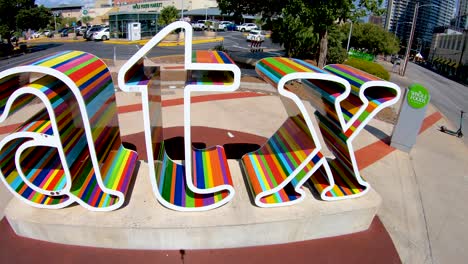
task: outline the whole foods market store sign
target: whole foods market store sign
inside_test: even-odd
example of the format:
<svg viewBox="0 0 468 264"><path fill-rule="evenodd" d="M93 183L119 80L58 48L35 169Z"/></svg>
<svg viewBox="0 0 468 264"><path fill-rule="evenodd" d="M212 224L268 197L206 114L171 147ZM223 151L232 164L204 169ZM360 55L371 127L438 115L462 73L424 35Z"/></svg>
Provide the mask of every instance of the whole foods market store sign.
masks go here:
<svg viewBox="0 0 468 264"><path fill-rule="evenodd" d="M159 1L155 2L147 2L120 6L119 11L130 12L160 12L163 7L167 6L172 5L172 1Z"/></svg>
<svg viewBox="0 0 468 264"><path fill-rule="evenodd" d="M162 7L163 3L161 2L156 2L152 3L146 3L136 4L132 5L132 9L134 10L138 10L142 9L146 10L147 9L158 9Z"/></svg>

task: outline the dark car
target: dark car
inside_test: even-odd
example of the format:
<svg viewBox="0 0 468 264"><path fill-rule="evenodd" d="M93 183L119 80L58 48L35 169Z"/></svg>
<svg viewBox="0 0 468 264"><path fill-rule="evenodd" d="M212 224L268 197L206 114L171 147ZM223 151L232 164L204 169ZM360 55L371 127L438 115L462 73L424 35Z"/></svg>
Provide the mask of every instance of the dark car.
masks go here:
<svg viewBox="0 0 468 264"><path fill-rule="evenodd" d="M69 29L65 29L60 32L61 37L68 37L69 31Z"/></svg>
<svg viewBox="0 0 468 264"><path fill-rule="evenodd" d="M225 28L227 31L235 31L236 29L236 27L237 25L233 23L229 23L231 24L227 24Z"/></svg>
<svg viewBox="0 0 468 264"><path fill-rule="evenodd" d="M0 42L0 57L6 56L12 54L14 48L12 44L11 43L3 42L4 41Z"/></svg>
<svg viewBox="0 0 468 264"><path fill-rule="evenodd" d="M83 34L83 38L87 40L93 40L93 34L96 32L100 31L103 27L99 25L94 25L89 29L87 30L85 34Z"/></svg>

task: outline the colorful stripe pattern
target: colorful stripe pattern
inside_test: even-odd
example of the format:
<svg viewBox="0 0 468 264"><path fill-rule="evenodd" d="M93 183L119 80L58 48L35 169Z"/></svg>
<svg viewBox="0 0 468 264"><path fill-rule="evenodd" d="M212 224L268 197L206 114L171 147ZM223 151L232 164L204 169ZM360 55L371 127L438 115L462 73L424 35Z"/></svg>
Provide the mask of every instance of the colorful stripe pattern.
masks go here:
<svg viewBox="0 0 468 264"><path fill-rule="evenodd" d="M226 198L229 194L228 190L222 190L218 192L203 194L193 192L188 186L186 182L185 169L183 165L178 164L170 159L163 149L163 161L156 164L156 178L161 196L167 202L176 206L190 208L203 207L211 205L219 202ZM194 149L192 157L193 167L193 185L200 189L206 189L226 185L233 185L231 176L224 150L220 145L213 148L204 150Z"/></svg>
<svg viewBox="0 0 468 264"><path fill-rule="evenodd" d="M366 190L366 186L359 184L356 179L356 173L353 168L353 162L355 164L354 151L350 150L348 144L350 144L349 139L343 132L338 123L331 119L319 113L316 113L320 130L326 145L331 152L335 155L335 159L328 161L335 183L332 189L324 194L328 197L342 197L350 195L356 195ZM311 181L322 182L326 182L326 173L323 168L314 173Z"/></svg>
<svg viewBox="0 0 468 264"><path fill-rule="evenodd" d="M256 67L257 73L281 92L283 88L310 102L318 110L316 114L320 130L326 144L336 157L334 160L321 162L322 158L319 150L318 154L299 175L305 175L309 171L314 172L309 181L325 200L336 200L351 197L357 197L365 193L369 185L360 177L352 145L352 140L363 128L375 114L385 106L395 103L399 96L399 90L394 86L379 82L377 87L374 83L367 83L380 80L378 78L345 65L330 65L325 67L325 71L300 60L285 58L267 58L259 61ZM243 160L254 195L276 188L287 179L283 176L292 172L285 169L284 161L280 163L268 158L272 156L280 156L291 152L291 148L274 148L273 144L286 146L299 143L298 148L304 151L303 156L315 149L313 140L308 131L316 133L313 127L308 127L304 124L296 127L303 131L304 135L301 139L283 137L279 135L291 133L287 121L261 150L248 155ZM310 74L301 81L302 85L287 85L283 87L278 86L280 82L285 76L295 73L309 73L332 74L350 82L351 90L337 80L332 81L327 78L310 79ZM289 197L270 192L271 196L266 196L262 202L273 203L284 203ZM314 147L308 147L301 145L307 138ZM300 163L303 158L296 159L296 165ZM339 120L344 120L343 125ZM330 184L332 179L335 184ZM342 96L348 94L346 98ZM292 197L297 199L297 195Z"/></svg>
<svg viewBox="0 0 468 264"><path fill-rule="evenodd" d="M379 78L347 65L335 64L331 65L327 65L324 69L346 80L351 84L352 90L352 94L341 103L342 112L346 121L350 120L362 106L362 102L359 98L359 92L364 84L370 81L383 81ZM394 100L397 96L396 90L392 88L383 86L373 86L367 88L364 94L369 103L362 113L357 118L346 132L345 132L348 137L360 126L368 122L369 121L368 116L376 110L381 104Z"/></svg>
<svg viewBox="0 0 468 264"><path fill-rule="evenodd" d="M371 81L381 81L379 78L349 66L336 64L334 65L326 65L325 70L346 80L351 84L351 92L348 97L339 102L345 120L350 121L360 111L359 116L354 121L349 128L345 130L340 124L336 115L337 110L332 108L331 104L327 107L325 112L317 112L316 116L318 120L320 130L326 144L335 156L334 160L328 162L335 182L333 188L326 193L326 197L336 197L355 196L366 191L368 187L357 180L358 178L365 183L364 179L361 178L353 149L351 136L356 133L359 133L370 120L369 117L382 109L381 105L386 102L396 101L397 97L397 92L393 87L379 86L368 86L363 94L369 102L366 107L359 96L363 85ZM326 178L326 171L322 168L316 172L312 178L319 182L324 182Z"/></svg>
<svg viewBox="0 0 468 264"><path fill-rule="evenodd" d="M323 73L327 73L319 68L301 60L296 59L292 59L280 57L271 57L260 60L257 64L256 69L257 73L266 81L272 85L273 87L277 87L278 83L282 77L286 75L291 73L302 72Z"/></svg>
<svg viewBox="0 0 468 264"><path fill-rule="evenodd" d="M240 70L226 53L217 51L193 51L192 46L192 38L193 30L189 23L178 21L168 25L159 32L120 68L118 77L119 87L126 92L139 92L142 96L145 141L148 157L150 178L156 199L165 207L178 211L202 211L214 209L227 203L233 198L235 191L233 187L224 151L221 147L217 147L203 150L193 150L191 139L191 128L190 111L190 97L192 92L232 92L239 88L241 74ZM184 165L179 165L170 159L164 146L161 95L160 71L155 72L146 86L131 84L129 82L134 74L138 74L135 69L139 69L145 57L151 49L158 45L160 41L172 32L179 29L185 30L184 65L175 67L162 67L157 70L182 69L187 71L184 89L184 140L184 153L185 161ZM147 71L147 66L143 65L145 72Z"/></svg>
<svg viewBox="0 0 468 264"><path fill-rule="evenodd" d="M35 89L45 95L53 109L55 118L51 117L45 110L38 113L19 127L15 133L30 132L45 134L52 136L50 140L57 140L60 147L56 148L35 146L24 151L22 157L23 172L30 183L56 196L58 191L66 196L70 196L91 210L112 210L121 206L135 167L137 156L135 152L122 147L118 125L114 88L109 70L101 60L90 54L79 51L64 51L32 61L29 66L35 66L40 70L46 69L45 76L25 86L29 89ZM69 168L71 181L70 190L64 189L66 183L66 177L58 154L62 150L64 154ZM93 145L99 166L102 183L98 181L88 145ZM68 77L78 88L78 95L72 93L72 88L64 84ZM85 130L88 121L93 142L87 140ZM54 70L62 74L60 80L46 73ZM5 155L13 155L13 148L1 153ZM110 194L105 188L120 193L116 196ZM58 134L54 136L53 123L58 127ZM80 97L84 102L84 107L77 102ZM31 160L37 161L35 165L31 167ZM89 120L84 118L83 113L87 113ZM14 140L21 142L21 138ZM3 174L7 179L9 175Z"/></svg>
<svg viewBox="0 0 468 264"><path fill-rule="evenodd" d="M11 95L20 85L20 75L12 75L7 77L0 80L0 87L3 87L0 90L0 115L3 114L6 104L8 99ZM16 112L20 109L25 105L29 104L35 97L28 95L24 95L21 99L14 103L10 111L10 115Z"/></svg>
<svg viewBox="0 0 468 264"><path fill-rule="evenodd" d="M125 79L126 84L132 86L140 86L140 85L144 86L148 85L148 84L150 80L145 74L143 61L138 62L140 63L134 65L128 72Z"/></svg>
<svg viewBox="0 0 468 264"><path fill-rule="evenodd" d="M255 196L262 196L260 202L267 204L278 204L293 201L299 198L300 194L293 189L299 187L299 183L313 168L323 157L321 153L316 154L308 164L294 177L290 177L294 170L300 166L304 161L316 148L311 136L307 131L307 126L302 116L296 116L288 119L263 147L256 151L248 154L242 157L242 161L247 173L251 190ZM287 184L282 188L271 194L265 196L263 193L271 190L283 183Z"/></svg>
<svg viewBox="0 0 468 264"><path fill-rule="evenodd" d="M206 63L225 64L235 64L235 62L225 53L220 51L204 50L198 50L192 52L192 62L195 63Z"/></svg>
<svg viewBox="0 0 468 264"><path fill-rule="evenodd" d="M4 178L4 182L8 184L12 191L23 198L24 200L28 200L34 204L39 204L47 206L55 206L69 202L70 197L66 195L57 196L53 196L40 193L29 187L20 176L15 164L15 156L11 153L15 153L18 147L30 140L27 138L23 138L7 142L4 147L5 151L0 152L0 171ZM38 185L45 181L39 178L37 179L32 178L30 181ZM54 172L56 172L59 167L53 164L52 168L55 168ZM50 177L53 179L61 179L58 177Z"/></svg>
<svg viewBox="0 0 468 264"><path fill-rule="evenodd" d="M199 70L197 71L191 71L191 72L187 81L187 84L194 85L231 85L233 82L233 73L226 71L207 71ZM192 62L197 63L226 64L234 64L231 58L224 52L216 51L199 50L197 51L193 51L192 56Z"/></svg>

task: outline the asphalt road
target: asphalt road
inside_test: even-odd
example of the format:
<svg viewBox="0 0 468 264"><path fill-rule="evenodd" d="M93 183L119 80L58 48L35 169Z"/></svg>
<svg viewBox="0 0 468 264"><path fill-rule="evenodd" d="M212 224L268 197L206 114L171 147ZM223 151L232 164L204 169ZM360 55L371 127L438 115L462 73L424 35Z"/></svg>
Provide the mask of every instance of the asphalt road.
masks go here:
<svg viewBox="0 0 468 264"><path fill-rule="evenodd" d="M468 111L468 87L446 78L432 71L413 63L408 63L406 74L406 77L412 82L419 83L426 87L430 91L431 97L431 103L437 107L451 122L449 129L454 130L458 129L460 121L460 110ZM463 138L464 142L468 147L468 116L466 113L463 120L463 132L464 136Z"/></svg>
<svg viewBox="0 0 468 264"><path fill-rule="evenodd" d="M0 71L22 64L29 61L46 55L52 53L65 50L78 50L91 53L101 58L109 59L126 60L136 53L141 46L135 45L107 44L104 42L87 41L89 42L46 43L40 43L33 45L32 51L31 53L10 58L4 58L0 60ZM250 48L245 36L239 32L219 32L218 35L225 37L223 42L201 44L193 45L193 49L198 50L205 50L210 49L217 45L222 44L228 50L232 52L248 52ZM175 46L173 47L156 47L147 55L151 57L173 55L178 54L182 54L184 49L183 46ZM281 48L277 45L272 43L270 39L267 38L263 46L267 49L276 48ZM203 34L202 32L194 32L195 36Z"/></svg>

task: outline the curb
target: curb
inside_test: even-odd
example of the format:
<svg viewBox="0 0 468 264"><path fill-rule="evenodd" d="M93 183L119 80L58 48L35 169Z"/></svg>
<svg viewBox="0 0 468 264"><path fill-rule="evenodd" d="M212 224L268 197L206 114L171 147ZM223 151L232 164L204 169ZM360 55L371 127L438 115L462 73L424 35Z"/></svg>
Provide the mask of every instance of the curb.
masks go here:
<svg viewBox="0 0 468 264"><path fill-rule="evenodd" d="M126 45L136 45L134 44L140 45L144 45L150 41L150 39L146 39L144 40L132 41L128 41L110 40L103 43L107 44ZM192 44L200 44L209 43L220 42L224 41L224 37L215 37L217 38L192 40ZM180 41L174 42L176 41L172 42L162 42L157 45L157 46L161 47L176 46L183 46L185 45L185 41Z"/></svg>
<svg viewBox="0 0 468 264"><path fill-rule="evenodd" d="M75 40L71 39L64 39L46 38L38 38L40 39L29 40L28 39L27 44L44 43L59 42L57 43L70 42L86 42L86 40L82 38L79 38Z"/></svg>
<svg viewBox="0 0 468 264"><path fill-rule="evenodd" d="M38 43L49 43L53 42L61 43L68 42L66 43L77 42L86 42L86 39L79 39L75 40L71 39L54 39L45 38L41 39L37 39L28 41L28 45L32 45ZM151 39L146 39L144 40L135 41L115 40L109 40L102 43L106 44L127 45L145 45ZM224 37L215 37L217 38L205 39L193 40L191 44L198 44L211 43L220 42L224 41ZM176 42L162 42L157 45L161 47L176 46L184 46L185 42L183 41Z"/></svg>

